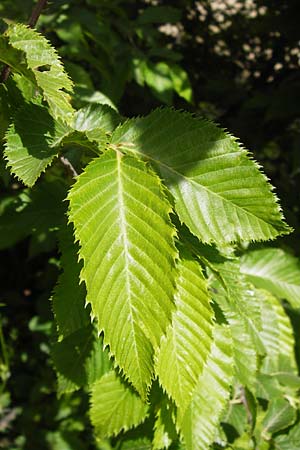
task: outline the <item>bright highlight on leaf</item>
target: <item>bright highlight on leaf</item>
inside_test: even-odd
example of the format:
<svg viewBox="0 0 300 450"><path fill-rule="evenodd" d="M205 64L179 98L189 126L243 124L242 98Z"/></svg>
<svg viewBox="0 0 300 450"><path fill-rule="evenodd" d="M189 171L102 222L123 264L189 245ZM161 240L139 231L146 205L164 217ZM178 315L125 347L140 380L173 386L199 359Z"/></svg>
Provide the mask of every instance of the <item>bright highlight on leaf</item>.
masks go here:
<svg viewBox="0 0 300 450"><path fill-rule="evenodd" d="M130 120L116 130L111 143L121 146L124 151L146 158L154 164L174 196L176 211L180 218L199 239L205 243L215 243L220 244L238 241L257 241L273 239L282 234L290 233L290 229L284 222L275 196L264 175L259 171L258 166L238 143L236 139L209 121L196 118L189 114L167 109L155 111L145 118Z"/></svg>
<svg viewBox="0 0 300 450"><path fill-rule="evenodd" d="M81 175L69 194L70 206L70 218L74 223L76 236L81 246L80 255L84 262L81 276L87 286L87 301L91 304L93 314L96 318L99 331L104 331L104 339L117 363L144 399L153 374L153 349L159 345L160 339L171 319L171 312L173 308L173 269L176 253L173 241L174 231L169 218L170 207L165 197L159 179L147 167L145 163L113 151L109 151L92 162Z"/></svg>
<svg viewBox="0 0 300 450"><path fill-rule="evenodd" d="M271 248L254 251L247 254L242 261L241 271L245 274L252 283L258 287L271 291L275 295L280 298L288 300L294 308L300 308L300 263L296 258L281 249Z"/></svg>

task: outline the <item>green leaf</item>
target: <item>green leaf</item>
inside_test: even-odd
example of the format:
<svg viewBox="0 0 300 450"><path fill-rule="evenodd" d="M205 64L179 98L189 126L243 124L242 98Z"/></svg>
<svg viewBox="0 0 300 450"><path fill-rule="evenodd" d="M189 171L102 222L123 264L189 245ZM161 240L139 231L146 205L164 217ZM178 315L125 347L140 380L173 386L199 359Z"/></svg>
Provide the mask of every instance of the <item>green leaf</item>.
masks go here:
<svg viewBox="0 0 300 450"><path fill-rule="evenodd" d="M187 102L192 102L193 98L193 94L192 89L187 72L180 67L179 65L173 64L169 66L169 67L171 79L173 83L173 87L174 89L180 97L184 98Z"/></svg>
<svg viewBox="0 0 300 450"><path fill-rule="evenodd" d="M73 128L78 131L85 131L102 130L107 133L113 131L120 122L120 117L117 112L107 105L89 105L82 108L75 113L73 121Z"/></svg>
<svg viewBox="0 0 300 450"><path fill-rule="evenodd" d="M156 372L162 386L175 401L178 407L182 410L182 415L190 402L195 388L210 350L212 341L213 313L210 303L210 298L207 289L207 283L201 271L199 264L191 259L184 259L178 263L177 289L175 296L176 310L173 314L172 325L168 328L166 336L162 338L161 345L156 358Z"/></svg>
<svg viewBox="0 0 300 450"><path fill-rule="evenodd" d="M145 397L153 375L153 348L159 345L160 339L170 321L173 307L173 269L176 252L173 241L174 232L169 219L170 206L164 194L159 180L147 167L145 163L113 151L109 151L90 163L74 185L69 195L70 205L70 218L75 224L75 234L81 245L80 255L85 262L80 276L86 282L87 292L87 301L91 303L93 314L96 318L99 331L104 331L104 339L117 363L141 395Z"/></svg>
<svg viewBox="0 0 300 450"><path fill-rule="evenodd" d="M278 365L278 370L288 372L297 373L297 364L295 358L295 341L293 328L290 320L284 309L279 301L274 297L270 295L269 299L272 303L273 308L276 313L279 329L279 335L280 349Z"/></svg>
<svg viewBox="0 0 300 450"><path fill-rule="evenodd" d="M265 350L260 334L261 330L261 316L260 305L261 299L250 286L246 283L239 271L239 261L231 261L223 264L214 264L223 280L223 284L216 277L212 285L212 296L221 309L230 326L233 342L233 351L236 371L236 375L241 384L247 386L250 390L254 391L257 367L257 353L264 354Z"/></svg>
<svg viewBox="0 0 300 450"><path fill-rule="evenodd" d="M160 405L156 414L154 426L154 432L152 444L152 449L155 450L168 449L175 440L177 440L177 436L176 429L174 424L175 420L175 409L171 403L165 398Z"/></svg>
<svg viewBox="0 0 300 450"><path fill-rule="evenodd" d="M247 413L244 405L242 404L235 404L230 402L228 410L225 416L224 418L223 416L222 422L227 422L225 423L229 424L235 428L240 435L242 435L247 426Z"/></svg>
<svg viewBox="0 0 300 450"><path fill-rule="evenodd" d="M268 290L280 298L287 299L294 308L300 308L300 264L299 260L281 249L270 248L268 249L257 250L247 254L243 257L242 262L241 271L258 287Z"/></svg>
<svg viewBox="0 0 300 450"><path fill-rule="evenodd" d="M300 423L298 423L291 429L287 435L281 435L276 437L275 440L276 449L281 450L299 450L300 446Z"/></svg>
<svg viewBox="0 0 300 450"><path fill-rule="evenodd" d="M84 132L87 137L90 141L94 141L98 143L101 150L103 150L108 140L108 134L112 132L120 122L121 119L118 113L107 105L89 105L79 110L75 113L72 125L75 131Z"/></svg>
<svg viewBox="0 0 300 450"><path fill-rule="evenodd" d="M145 118L134 119L117 128L112 137L112 144L120 146L124 151L143 156L152 162L157 168L175 198L175 208L180 218L199 239L206 243L214 242L221 244L237 241L268 240L290 232L289 227L285 224L274 194L264 175L260 172L258 166L238 143L236 139L209 121L195 118L189 114L167 109L155 111Z"/></svg>
<svg viewBox="0 0 300 450"><path fill-rule="evenodd" d="M10 45L6 36L2 35L0 38L0 61L6 65L10 66L10 67L15 73L19 73L24 75L31 79L33 78L31 73L27 66L25 56L23 52L14 48Z"/></svg>
<svg viewBox="0 0 300 450"><path fill-rule="evenodd" d="M266 355L264 359L262 364L261 371L265 373L271 373L274 371L278 370L278 361L280 349L280 345L279 336L280 334L279 325L276 312L273 307L273 302L270 294L266 291L261 291L256 293L261 297L262 313L262 329L260 333L264 346L266 350Z"/></svg>
<svg viewBox="0 0 300 450"><path fill-rule="evenodd" d="M256 382L256 396L263 399L267 400L271 400L273 398L281 396L282 394L280 387L277 380L274 376L265 374L258 374Z"/></svg>
<svg viewBox="0 0 300 450"><path fill-rule="evenodd" d="M7 161L8 167L11 167L11 171L27 186L33 186L40 175L53 160L58 152L57 148L64 137L68 134L69 130L65 125L53 119L46 108L42 106L33 104L28 104L19 110L16 114L13 122L6 133L6 146L4 154Z"/></svg>
<svg viewBox="0 0 300 450"><path fill-rule="evenodd" d="M295 359L295 354L294 350L295 342L293 329L288 316L281 305L279 300L270 293L269 292L260 290L257 293L261 299L262 307L263 328L261 332L261 336L266 349L266 353L261 370L266 373L273 374L281 372L297 373L297 365Z"/></svg>
<svg viewBox="0 0 300 450"><path fill-rule="evenodd" d="M22 24L13 24L8 29L6 33L9 39L10 44L16 49L23 51L27 62L27 65L34 75L37 85L42 91L45 99L48 103L54 117L62 117L67 121L73 116L73 109L70 103L70 97L64 90L71 92L73 87L72 82L65 71L56 51L49 43L44 36L41 35L36 31Z"/></svg>
<svg viewBox="0 0 300 450"><path fill-rule="evenodd" d="M91 409L90 414L92 423L95 428L95 434L101 437L112 436L136 426L143 422L147 416L148 407L132 389L124 383L122 379L113 370L102 376L102 378L94 384L91 394Z"/></svg>
<svg viewBox="0 0 300 450"><path fill-rule="evenodd" d="M216 325L214 329L214 341L211 352L203 372L199 379L198 384L194 392L192 402L184 415L183 420L179 417L179 422L186 445L186 450L207 450L213 442L219 423L221 415L228 401L230 393L230 386L232 381L233 373L232 342L230 332L227 327Z"/></svg>
<svg viewBox="0 0 300 450"><path fill-rule="evenodd" d="M120 450L153 450L151 442L148 438L144 437L139 437L141 438L126 440L121 443Z"/></svg>
<svg viewBox="0 0 300 450"><path fill-rule="evenodd" d="M180 9L170 6L149 6L139 15L138 19L138 23L143 24L166 23L164 22L174 23L178 22L181 18L181 13Z"/></svg>
<svg viewBox="0 0 300 450"><path fill-rule="evenodd" d="M97 334L91 325L80 329L69 335L61 341L54 344L52 348L52 357L58 376L58 390L59 394L73 391L81 387L91 385L110 369L111 365L108 355L108 352L103 350L103 343L102 338L98 337Z"/></svg>
<svg viewBox="0 0 300 450"><path fill-rule="evenodd" d="M272 434L286 428L294 423L296 419L296 412L294 408L290 404L288 401L282 398L277 398L270 401L269 407L265 416L262 424L263 428L261 434L267 438L269 434Z"/></svg>
<svg viewBox="0 0 300 450"><path fill-rule="evenodd" d="M64 219L65 209L65 205L63 201L66 195L66 189L64 185L59 179L55 181L42 181L30 191L25 190L20 194L11 200L2 213L0 223L0 249L6 249L13 245L17 242L32 234L48 233L60 226Z"/></svg>
<svg viewBox="0 0 300 450"><path fill-rule="evenodd" d="M62 227L59 233L59 245L61 253L61 263L63 271L59 277L57 286L55 287L52 299L52 305L56 321L59 337L65 337L83 327L87 326L90 322L89 312L85 307L86 291L84 283L80 283L80 272L82 265L78 260L78 254L79 248L78 243L74 244L73 229L71 225Z"/></svg>

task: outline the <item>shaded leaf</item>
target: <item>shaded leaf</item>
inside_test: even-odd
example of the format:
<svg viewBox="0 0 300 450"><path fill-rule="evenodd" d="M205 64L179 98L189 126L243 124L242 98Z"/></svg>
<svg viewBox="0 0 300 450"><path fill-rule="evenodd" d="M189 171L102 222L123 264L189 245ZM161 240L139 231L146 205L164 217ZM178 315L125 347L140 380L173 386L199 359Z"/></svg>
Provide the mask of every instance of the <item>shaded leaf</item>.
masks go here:
<svg viewBox="0 0 300 450"><path fill-rule="evenodd" d="M101 437L112 436L136 426L143 422L147 416L147 411L148 407L132 389L122 381L122 380L113 370L102 376L102 378L94 384L91 394L91 407L90 414L92 423L95 428L95 434Z"/></svg>
<svg viewBox="0 0 300 450"><path fill-rule="evenodd" d="M73 391L79 388L90 385L100 378L105 373L110 369L111 365L108 355L108 352L103 350L103 343L102 338L98 337L97 334L91 325L80 329L69 335L61 341L54 344L52 350L52 357L58 376L58 391L60 394Z"/></svg>
<svg viewBox="0 0 300 450"><path fill-rule="evenodd" d="M59 233L59 245L61 253L61 263L63 271L60 275L52 297L52 304L58 331L59 337L65 337L72 333L80 328L87 326L90 322L89 312L85 305L86 291L84 283L80 283L80 272L82 265L78 260L78 254L79 248L78 243L74 243L73 230L71 225L62 227Z"/></svg>
<svg viewBox="0 0 300 450"><path fill-rule="evenodd" d="M6 134L6 146L4 154L8 165L13 173L27 186L33 186L40 175L52 161L58 152L58 147L64 137L69 133L69 129L64 125L54 120L45 107L33 104L28 104L19 110L16 114L13 121Z"/></svg>

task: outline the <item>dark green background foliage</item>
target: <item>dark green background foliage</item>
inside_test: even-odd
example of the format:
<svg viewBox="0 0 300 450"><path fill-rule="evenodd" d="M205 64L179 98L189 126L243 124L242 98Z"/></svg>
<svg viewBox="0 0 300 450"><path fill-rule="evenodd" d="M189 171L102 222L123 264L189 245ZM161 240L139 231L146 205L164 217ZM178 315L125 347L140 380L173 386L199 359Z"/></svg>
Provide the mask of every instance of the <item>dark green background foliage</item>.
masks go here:
<svg viewBox="0 0 300 450"><path fill-rule="evenodd" d="M298 0L220 0L128 1L116 0L57 0L49 3L38 23L38 30L46 36L61 56L66 69L75 83L73 105L78 108L87 104L106 103L117 108L122 116L144 115L162 104L186 110L214 120L240 138L246 148L250 148L274 185L289 225L296 229L291 235L277 240L274 244L299 257L300 253L299 201L300 163L300 124L299 25ZM47 449L60 450L111 449L109 442L95 443L87 412L89 400L87 391L81 391L57 397L57 382L50 353L56 332L49 300L60 272L60 256L57 249L58 229L67 206L63 203L72 175L56 162L33 189L26 188L9 174L2 159L0 167L0 287L0 375L2 383L0 394L0 448L20 450ZM1 30L10 22L26 23L34 4L31 0L2 0L0 6ZM16 79L9 78L7 85L14 94L7 103L6 92L0 85L0 140L4 135L9 115L21 102ZM278 436L274 447L258 447L291 450L300 448L299 422L290 432L288 419L280 436L281 428L273 430ZM235 409L223 430L231 443L243 431L238 428L243 420L247 423L245 412ZM150 417L144 425L126 435L126 439L132 437L138 446L137 436L150 436L154 418ZM296 358L300 362L299 332L300 316L285 305L294 325L296 344ZM67 154L74 167L80 169L77 148L73 141L69 146ZM111 442L118 448L132 448L133 444L124 443L122 438ZM241 440L234 449L251 449ZM255 404L249 391L248 405ZM141 442L140 448L150 448L149 444ZM252 244L253 249L260 248L260 244ZM268 428L267 417L263 425Z"/></svg>

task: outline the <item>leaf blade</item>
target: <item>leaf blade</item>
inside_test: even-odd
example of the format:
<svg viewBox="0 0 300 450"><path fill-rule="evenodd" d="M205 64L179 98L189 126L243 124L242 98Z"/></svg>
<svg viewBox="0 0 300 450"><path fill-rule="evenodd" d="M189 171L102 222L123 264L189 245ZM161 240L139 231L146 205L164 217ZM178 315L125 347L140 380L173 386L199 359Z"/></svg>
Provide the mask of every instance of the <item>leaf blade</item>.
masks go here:
<svg viewBox="0 0 300 450"><path fill-rule="evenodd" d="M211 122L194 118L189 114L166 109L155 111L145 118L132 120L117 128L113 135L112 144L120 144L124 150L148 158L157 168L175 198L175 208L181 221L186 223L192 233L205 243L215 242L221 244L237 241L264 240L273 239L279 235L289 233L290 229L284 224L282 214L265 176L259 170L257 164L248 157L247 153L232 136L226 133Z"/></svg>
<svg viewBox="0 0 300 450"><path fill-rule="evenodd" d="M70 208L70 220L75 224L75 234L81 245L80 256L85 260L81 275L87 285L87 301L91 303L93 315L97 317L99 331L104 331L104 341L116 359L117 363L141 395L145 397L153 372L153 348L157 346L170 320L173 307L173 271L176 252L173 240L174 232L169 217L170 207L161 189L160 182L143 162L109 151L92 162L79 178L69 194Z"/></svg>

